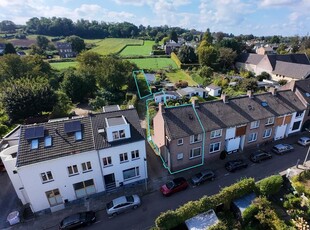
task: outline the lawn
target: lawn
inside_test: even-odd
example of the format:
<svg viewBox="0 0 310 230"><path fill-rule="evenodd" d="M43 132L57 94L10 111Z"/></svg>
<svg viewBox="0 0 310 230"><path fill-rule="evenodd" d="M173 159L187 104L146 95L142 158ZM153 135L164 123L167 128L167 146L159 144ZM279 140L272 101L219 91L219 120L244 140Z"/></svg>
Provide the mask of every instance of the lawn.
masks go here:
<svg viewBox="0 0 310 230"><path fill-rule="evenodd" d="M178 70L174 72L166 73L166 74L170 81L174 83L179 82L179 80L187 81L189 86L196 86L198 85L187 73L182 70Z"/></svg>
<svg viewBox="0 0 310 230"><path fill-rule="evenodd" d="M54 63L50 63L51 66L56 69L59 70L65 69L71 67L76 67L77 63L78 62L58 62Z"/></svg>
<svg viewBox="0 0 310 230"><path fill-rule="evenodd" d="M139 59L127 59L127 60L136 64L141 69L147 69L154 70L163 69L167 69L171 67L174 69L176 69L178 68L175 63L174 61L169 58L143 58Z"/></svg>
<svg viewBox="0 0 310 230"><path fill-rule="evenodd" d="M127 45L142 45L143 43L143 41L142 40L132 39L128 39L112 38L108 38L95 43L97 46L91 49L91 51L95 52L102 55L114 54L119 52Z"/></svg>
<svg viewBox="0 0 310 230"><path fill-rule="evenodd" d="M145 56L149 56L152 50L152 46L156 43L153 41L144 41L144 43L141 47L141 45L131 46L127 46L120 54L120 56L136 56L140 55Z"/></svg>

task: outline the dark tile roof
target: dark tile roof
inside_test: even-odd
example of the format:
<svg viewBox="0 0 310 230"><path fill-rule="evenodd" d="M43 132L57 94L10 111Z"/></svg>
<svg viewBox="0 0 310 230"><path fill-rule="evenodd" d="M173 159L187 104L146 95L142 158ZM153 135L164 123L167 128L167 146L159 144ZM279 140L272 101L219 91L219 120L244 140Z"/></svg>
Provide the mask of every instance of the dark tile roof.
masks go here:
<svg viewBox="0 0 310 230"><path fill-rule="evenodd" d="M299 80L295 82L296 86L302 94L306 101L310 104L310 78L302 80Z"/></svg>
<svg viewBox="0 0 310 230"><path fill-rule="evenodd" d="M270 93L266 93L254 95L252 98L245 96L229 99L229 103L225 103L221 100L213 101L202 103L196 108L197 114L206 132L222 128L232 127L271 117L278 116L294 112L295 111L301 111L307 109L298 98L295 93L289 90L285 91L280 91L273 95ZM174 139L200 133L202 133L202 129L193 109L191 105L183 106L171 108L165 108L165 112L163 114L170 136ZM193 114L194 119L190 121L188 114ZM263 101L268 106L262 106Z"/></svg>
<svg viewBox="0 0 310 230"><path fill-rule="evenodd" d="M134 142L139 141L144 139L145 137L144 133L141 127L139 118L136 109L131 109L115 111L93 114L91 117L92 127L94 135L95 150L96 149L101 149L120 145ZM108 142L105 133L98 133L98 130L101 129L106 128L105 118L112 118L121 116L122 115L124 116L126 120L130 125L131 138L127 139L123 139L118 141Z"/></svg>
<svg viewBox="0 0 310 230"><path fill-rule="evenodd" d="M202 128L196 115L191 104L189 105L181 106L170 108L165 108L165 113L163 113L164 120L165 120L170 137L173 139L184 137L195 134L199 134L203 132Z"/></svg>
<svg viewBox="0 0 310 230"><path fill-rule="evenodd" d="M53 159L83 152L89 151L94 149L93 136L89 117L81 117L83 118L78 118L66 120L62 120L31 125L22 125L21 129L18 154L17 159L17 166L19 167L35 163ZM31 141L25 140L25 130L30 127L39 127L44 126L44 135L52 137L52 147L44 147L44 137L39 139L39 149L30 149ZM75 141L74 133L67 134L64 130L64 124L74 120L79 120L81 124L83 138L79 141Z"/></svg>
<svg viewBox="0 0 310 230"><path fill-rule="evenodd" d="M274 69L272 72L275 74L277 74L290 77L297 79L302 79L307 78L310 74L310 65L301 64L291 63L280 61L276 61L276 64Z"/></svg>
<svg viewBox="0 0 310 230"><path fill-rule="evenodd" d="M243 53L241 54L237 57L236 62L238 62L252 64L256 65L262 60L265 55L256 54L250 53Z"/></svg>

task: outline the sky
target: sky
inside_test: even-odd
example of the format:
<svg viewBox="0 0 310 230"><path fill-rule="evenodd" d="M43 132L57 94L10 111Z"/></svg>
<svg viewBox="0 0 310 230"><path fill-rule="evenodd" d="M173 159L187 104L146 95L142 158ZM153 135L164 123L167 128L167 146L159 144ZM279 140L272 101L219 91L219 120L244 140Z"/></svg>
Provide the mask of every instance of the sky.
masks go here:
<svg viewBox="0 0 310 230"><path fill-rule="evenodd" d="M252 34L256 36L278 35L287 36L292 36L296 35L303 36L307 35L310 30L310 0L89 0L85 1L79 0L0 0L0 21L5 20L10 20L17 24L25 24L31 17L65 17L74 20L82 19L110 22L130 22L136 25L155 26L167 25L172 27L176 26L188 29L194 29L205 32L208 27L212 33L220 31L236 35L243 34Z"/></svg>

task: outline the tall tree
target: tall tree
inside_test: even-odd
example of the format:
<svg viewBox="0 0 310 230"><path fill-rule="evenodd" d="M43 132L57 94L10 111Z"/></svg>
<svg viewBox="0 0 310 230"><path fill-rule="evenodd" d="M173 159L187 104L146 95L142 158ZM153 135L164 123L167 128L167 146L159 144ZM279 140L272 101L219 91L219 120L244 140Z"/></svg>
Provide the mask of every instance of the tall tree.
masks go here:
<svg viewBox="0 0 310 230"><path fill-rule="evenodd" d="M182 46L179 50L178 55L179 60L183 63L196 63L197 61L197 56L193 47L189 46L184 46L186 45Z"/></svg>
<svg viewBox="0 0 310 230"><path fill-rule="evenodd" d="M47 50L46 49L49 43L49 41L47 37L40 35L38 35L36 39L37 46L41 49L43 50Z"/></svg>
<svg viewBox="0 0 310 230"><path fill-rule="evenodd" d="M79 53L84 50L85 50L85 44L84 40L77 36L74 35L69 37L65 40L70 43L71 43L72 47L72 50L78 53Z"/></svg>
<svg viewBox="0 0 310 230"><path fill-rule="evenodd" d="M216 62L218 55L217 51L212 45L211 47L207 41L203 40L200 44L197 51L198 55L199 63L203 66L208 66L212 67L212 65Z"/></svg>
<svg viewBox="0 0 310 230"><path fill-rule="evenodd" d="M178 36L175 30L172 30L169 37L171 41L172 40L175 41L177 44L178 42Z"/></svg>
<svg viewBox="0 0 310 230"><path fill-rule="evenodd" d="M224 69L227 67L231 67L231 66L234 62L234 61L237 56L236 52L234 51L230 48L221 47L220 49L219 47L219 53L218 60L220 64L221 64Z"/></svg>
<svg viewBox="0 0 310 230"><path fill-rule="evenodd" d="M12 43L8 43L5 45L4 54L16 54L16 51Z"/></svg>
<svg viewBox="0 0 310 230"><path fill-rule="evenodd" d="M3 20L5 21L1 21L0 24L0 31L5 32L15 32L16 26L14 22L7 20Z"/></svg>
<svg viewBox="0 0 310 230"><path fill-rule="evenodd" d="M207 30L203 35L202 41L203 40L204 42L205 40L208 45L212 45L213 41L213 38L209 28Z"/></svg>

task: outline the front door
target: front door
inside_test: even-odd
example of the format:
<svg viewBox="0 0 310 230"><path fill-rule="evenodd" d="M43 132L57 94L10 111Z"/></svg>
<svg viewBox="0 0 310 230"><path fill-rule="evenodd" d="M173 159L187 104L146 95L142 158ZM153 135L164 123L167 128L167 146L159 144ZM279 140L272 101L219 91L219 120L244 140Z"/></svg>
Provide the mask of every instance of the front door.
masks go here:
<svg viewBox="0 0 310 230"><path fill-rule="evenodd" d="M106 175L105 174L104 179L106 190L113 189L116 187L115 181L115 177L114 173L110 174Z"/></svg>

